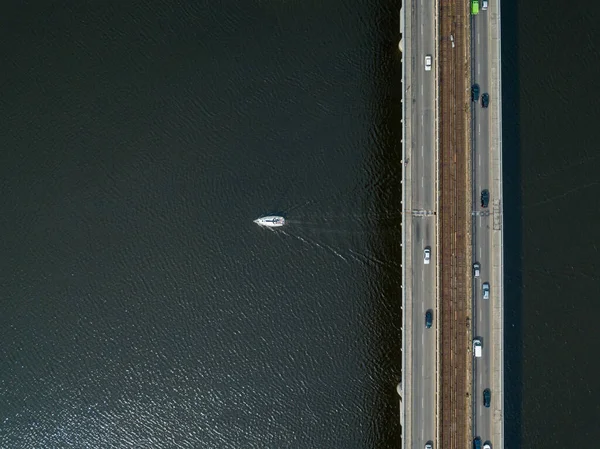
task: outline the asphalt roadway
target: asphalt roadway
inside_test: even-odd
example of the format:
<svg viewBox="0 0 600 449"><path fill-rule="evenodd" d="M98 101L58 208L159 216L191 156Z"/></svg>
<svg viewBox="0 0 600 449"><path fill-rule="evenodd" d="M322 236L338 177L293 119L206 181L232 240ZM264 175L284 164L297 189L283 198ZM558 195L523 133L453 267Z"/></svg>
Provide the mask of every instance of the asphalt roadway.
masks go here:
<svg viewBox="0 0 600 449"><path fill-rule="evenodd" d="M495 399L493 389L491 394L492 407L486 408L483 404L483 391L492 386L491 360L492 350L497 343L492 341L492 303L498 298L494 298L494 286L491 285L490 299L483 300L482 283L491 282L492 272L492 234L493 222L492 211L494 202L499 198L501 192L495 192L491 185L490 122L490 109L481 108L481 94L490 92L490 61L488 57L488 43L489 21L488 11L480 10L479 14L471 17L472 31L472 82L480 85L480 98L478 102L472 102L473 122L473 204L474 208L473 223L473 260L481 264L481 274L479 278L473 278L474 336L481 338L483 343L483 357L474 359L473 374L473 427L474 437L480 436L483 443L492 439L493 404ZM481 207L481 191L488 188L490 196L488 209ZM490 95L490 107L498 99Z"/></svg>
<svg viewBox="0 0 600 449"><path fill-rule="evenodd" d="M437 253L436 242L436 217L433 213L436 208L436 158L435 87L437 71L435 29L435 2L417 2L412 3L412 36L411 86L412 122L411 156L407 168L411 171L412 229L411 253L412 271L409 277L412 288L412 337L412 384L407 387L411 389L411 416L412 435L410 448L423 449L427 441L436 442L436 419L436 353L437 331L436 288ZM425 314L430 308L433 312L433 326L427 330L425 324ZM424 247L431 247L431 261L427 266L424 262ZM431 71L425 71L425 55L432 55L433 62Z"/></svg>

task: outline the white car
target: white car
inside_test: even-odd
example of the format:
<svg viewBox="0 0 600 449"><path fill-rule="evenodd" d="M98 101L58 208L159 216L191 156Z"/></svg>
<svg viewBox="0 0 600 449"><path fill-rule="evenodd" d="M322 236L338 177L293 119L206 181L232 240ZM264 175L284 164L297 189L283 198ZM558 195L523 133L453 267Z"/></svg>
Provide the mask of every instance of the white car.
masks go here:
<svg viewBox="0 0 600 449"><path fill-rule="evenodd" d="M424 264L430 264L431 251L430 247L426 247L424 250Z"/></svg>
<svg viewBox="0 0 600 449"><path fill-rule="evenodd" d="M483 445L483 449L491 449L491 444L487 442Z"/></svg>
<svg viewBox="0 0 600 449"><path fill-rule="evenodd" d="M425 58L425 70L427 71L431 71L432 63L432 56L430 55L426 55Z"/></svg>
<svg viewBox="0 0 600 449"><path fill-rule="evenodd" d="M488 8L488 0L483 0L482 3L482 10L487 10ZM486 449L485 447L484 445L484 449Z"/></svg>
<svg viewBox="0 0 600 449"><path fill-rule="evenodd" d="M432 443L429 442L425 444L425 449L433 449L433 447Z"/></svg>

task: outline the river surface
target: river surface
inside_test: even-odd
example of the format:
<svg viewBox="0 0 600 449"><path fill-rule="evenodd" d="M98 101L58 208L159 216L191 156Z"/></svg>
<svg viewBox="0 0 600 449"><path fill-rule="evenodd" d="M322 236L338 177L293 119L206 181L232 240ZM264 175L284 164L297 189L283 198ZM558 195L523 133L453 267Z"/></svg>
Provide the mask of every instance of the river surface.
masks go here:
<svg viewBox="0 0 600 449"><path fill-rule="evenodd" d="M0 316L1 362L0 448L398 448L400 434L396 385L400 378L400 238L401 234L400 107L400 59L398 51L398 6L386 1L329 2L261 1L189 2L167 0L72 3L68 6L39 1L2 11L3 76L0 220L2 308ZM251 221L264 213L285 213L290 225L276 232L260 228Z"/></svg>
<svg viewBox="0 0 600 449"><path fill-rule="evenodd" d="M567 5L557 0L542 3L503 1L503 87L505 211L506 332L506 414L507 448L532 448L559 449L567 447L596 447L600 438L600 428L597 424L600 413L600 364L595 354L600 343L600 330L596 318L600 312L600 246L597 229L600 218L600 158L598 132L600 109L596 100L599 90L597 76L600 70L600 4Z"/></svg>

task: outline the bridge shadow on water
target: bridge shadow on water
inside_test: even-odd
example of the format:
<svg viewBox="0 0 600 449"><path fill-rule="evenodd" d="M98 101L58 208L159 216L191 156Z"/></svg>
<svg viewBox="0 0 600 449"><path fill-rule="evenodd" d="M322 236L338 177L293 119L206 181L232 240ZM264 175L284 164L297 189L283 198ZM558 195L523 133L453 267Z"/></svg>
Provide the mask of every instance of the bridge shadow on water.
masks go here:
<svg viewBox="0 0 600 449"><path fill-rule="evenodd" d="M401 379L401 329L402 317L401 298L402 290L401 267L402 249L401 245L402 153L402 114L401 55L398 50L399 32L399 2L386 2L376 14L374 26L378 27L377 40L375 44L373 65L377 73L374 77L373 103L378 106L371 124L378 139L371 144L368 164L372 169L371 174L376 177L377 186L370 194L370 208L376 218L373 224L371 240L372 252L387 263L372 272L378 286L379 298L373 298L377 305L374 309L373 326L379 337L374 358L380 364L374 377L378 383L372 409L374 425L379 427L371 447L385 449L399 448L401 443L401 432L399 410L399 399L395 387ZM390 219L390 214L396 218Z"/></svg>
<svg viewBox="0 0 600 449"><path fill-rule="evenodd" d="M502 75L503 141L504 255L505 295L504 342L504 390L505 394L504 405L505 447L520 448L522 441L522 410L523 404L522 389L523 385L522 334L523 310L522 303L523 287L522 264L522 247L523 221L520 126L518 15L517 2L504 1L501 6L502 34Z"/></svg>

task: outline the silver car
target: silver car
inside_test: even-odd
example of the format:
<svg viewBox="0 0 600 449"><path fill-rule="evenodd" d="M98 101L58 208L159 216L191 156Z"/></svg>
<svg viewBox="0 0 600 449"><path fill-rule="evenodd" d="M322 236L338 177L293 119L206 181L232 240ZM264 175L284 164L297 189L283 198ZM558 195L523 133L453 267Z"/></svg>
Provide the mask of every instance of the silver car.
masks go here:
<svg viewBox="0 0 600 449"><path fill-rule="evenodd" d="M477 262L473 264L473 275L475 278L479 278L480 276L480 264Z"/></svg>
<svg viewBox="0 0 600 449"><path fill-rule="evenodd" d="M483 292L483 299L487 300L488 298L489 300L490 292L490 285L488 282L484 282L482 286Z"/></svg>
<svg viewBox="0 0 600 449"><path fill-rule="evenodd" d="M431 442L427 442L424 447L424 449L433 449L433 444Z"/></svg>

